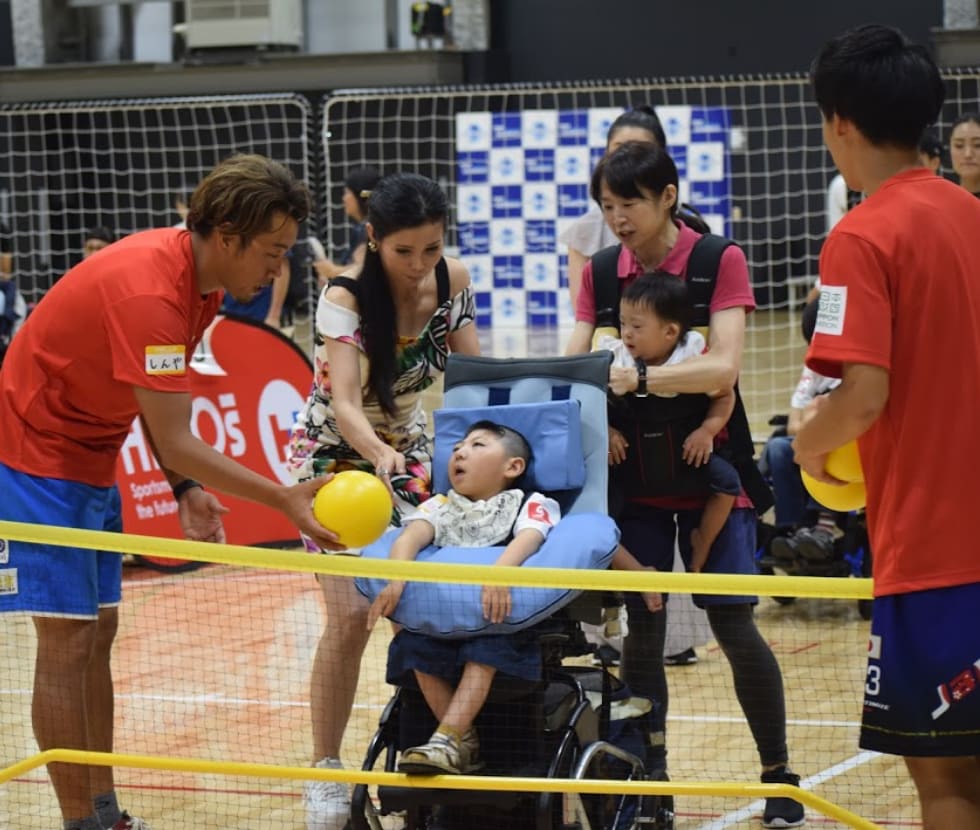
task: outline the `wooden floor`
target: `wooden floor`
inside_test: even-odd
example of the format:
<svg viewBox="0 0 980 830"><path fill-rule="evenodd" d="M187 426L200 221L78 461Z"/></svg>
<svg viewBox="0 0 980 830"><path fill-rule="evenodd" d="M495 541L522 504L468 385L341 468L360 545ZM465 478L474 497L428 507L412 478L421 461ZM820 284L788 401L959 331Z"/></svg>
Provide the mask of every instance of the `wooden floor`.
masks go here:
<svg viewBox="0 0 980 830"><path fill-rule="evenodd" d="M187 575L169 576L127 567L121 629L115 652L117 752L305 766L308 762L307 674L321 619L319 594L310 576L213 566ZM856 748L867 629L853 601L801 600L785 607L763 598L758 611L759 623L780 661L785 680L792 764L809 789L889 828L919 826L912 788L900 763ZM124 805L160 828L303 828L300 783L209 775L119 770L117 776ZM671 697L668 734L671 776L678 781L727 780L753 782L759 775L752 740L733 695L727 662L710 643L696 666L668 669ZM0 713L4 736L0 764L7 765L35 752L30 726L32 625L25 619L1 617L3 650ZM378 625L372 638L343 755L347 765L358 766L390 690L382 680L388 629ZM43 768L0 787L0 827L16 830L60 826L53 796ZM688 798L678 801L678 828L757 827L760 805L734 799ZM839 826L819 816L811 816L811 826Z"/></svg>

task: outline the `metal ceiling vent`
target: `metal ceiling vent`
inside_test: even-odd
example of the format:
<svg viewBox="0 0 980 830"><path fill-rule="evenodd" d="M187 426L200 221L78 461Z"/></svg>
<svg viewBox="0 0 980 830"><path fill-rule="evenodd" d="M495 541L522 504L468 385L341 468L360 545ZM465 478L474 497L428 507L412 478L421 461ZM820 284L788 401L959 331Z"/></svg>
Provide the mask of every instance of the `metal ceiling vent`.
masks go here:
<svg viewBox="0 0 980 830"><path fill-rule="evenodd" d="M185 0L186 22L184 28L187 48L191 50L215 48L242 48L253 47L275 49L300 49L303 41L302 18L302 0Z"/></svg>

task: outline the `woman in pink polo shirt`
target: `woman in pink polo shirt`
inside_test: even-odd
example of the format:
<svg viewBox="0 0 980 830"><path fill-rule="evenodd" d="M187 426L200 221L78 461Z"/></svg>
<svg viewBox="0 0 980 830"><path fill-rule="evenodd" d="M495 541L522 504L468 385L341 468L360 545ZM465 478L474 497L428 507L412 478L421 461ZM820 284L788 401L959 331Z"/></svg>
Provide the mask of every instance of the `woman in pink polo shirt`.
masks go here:
<svg viewBox="0 0 980 830"><path fill-rule="evenodd" d="M678 221L678 172L668 152L650 143L629 142L603 158L594 172L590 192L621 244L616 270L622 288L646 272L665 272L686 280L691 252L702 235ZM799 777L789 770L782 677L776 658L754 624L752 607L758 599L751 596L694 596L695 604L705 608L713 632L732 669L736 694L755 739L760 758L763 782L798 785ZM708 307L707 352L677 365L611 369L610 388L615 395L673 395L679 393L705 393L734 386L740 370L747 314L755 308L745 257L740 247L730 244L722 253ZM704 504L703 497L647 496L628 492L618 518L623 544L643 565L671 571L676 538L686 567L690 565L692 529L697 527ZM665 726L668 695L663 660L666 614L649 612L628 593L630 633L623 646L623 677L634 692L662 703L653 730L648 770L665 768L662 730ZM711 550L703 572L753 574L756 520L751 501L742 493ZM587 351L597 322L592 261L585 266L576 305L576 324L568 349L569 353ZM764 827L795 827L804 823L803 805L789 798L768 798L763 817Z"/></svg>

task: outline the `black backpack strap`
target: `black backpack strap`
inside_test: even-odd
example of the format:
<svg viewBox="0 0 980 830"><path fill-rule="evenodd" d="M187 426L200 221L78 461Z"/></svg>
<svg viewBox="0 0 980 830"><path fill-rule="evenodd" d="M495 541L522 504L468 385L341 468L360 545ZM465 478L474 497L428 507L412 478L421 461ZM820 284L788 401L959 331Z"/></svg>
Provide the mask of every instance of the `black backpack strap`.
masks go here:
<svg viewBox="0 0 980 830"><path fill-rule="evenodd" d="M752 501L759 516L771 507L774 501L771 489L759 470L754 458L754 445L746 412L737 382L734 390L736 398L733 412L727 424L728 440L722 452L737 470L746 493ZM688 291L693 307L692 325L696 327L708 326L710 319L710 305L717 281L721 258L727 248L736 243L714 234L705 234L695 244L688 261L686 276Z"/></svg>
<svg viewBox="0 0 980 830"><path fill-rule="evenodd" d="M689 298L693 306L692 327L708 327L710 320L710 305L717 281L721 258L728 247L734 245L733 241L717 235L708 233L703 235L695 244L689 257L686 270L686 282Z"/></svg>
<svg viewBox="0 0 980 830"><path fill-rule="evenodd" d="M450 296L450 281L448 264L445 258L441 258L435 268L435 273L437 285L437 305L440 306L447 302Z"/></svg>
<svg viewBox="0 0 980 830"><path fill-rule="evenodd" d="M595 302L596 315L595 328L611 327L619 330L619 321L620 282L618 274L618 261L622 246L618 244L598 250L591 258L593 281L593 294Z"/></svg>

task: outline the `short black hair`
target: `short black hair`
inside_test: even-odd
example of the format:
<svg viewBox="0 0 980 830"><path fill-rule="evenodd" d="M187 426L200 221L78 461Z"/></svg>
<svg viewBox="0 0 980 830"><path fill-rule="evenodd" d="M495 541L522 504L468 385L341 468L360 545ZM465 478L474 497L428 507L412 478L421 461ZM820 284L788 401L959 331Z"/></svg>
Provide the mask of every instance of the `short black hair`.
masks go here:
<svg viewBox="0 0 980 830"><path fill-rule="evenodd" d="M467 430L464 437L478 431L486 431L499 437L504 445L509 457L519 457L523 459L526 467L530 465L533 455L530 445L524 436L518 431L490 420L484 419L471 424Z"/></svg>
<svg viewBox="0 0 980 830"><path fill-rule="evenodd" d="M685 280L665 272L659 271L641 275L625 288L621 296L621 301L642 307L654 312L661 320L677 323L680 327L679 342L683 342L690 328L693 309Z"/></svg>
<svg viewBox="0 0 980 830"><path fill-rule="evenodd" d="M811 80L817 102L825 119L829 120L836 115L853 123L872 145L916 148L924 129L937 121L945 96L944 86L938 68L925 47L912 43L897 29L879 24L868 24L847 31L827 42L819 52L811 67Z"/></svg>
<svg viewBox="0 0 980 830"><path fill-rule="evenodd" d="M664 148L648 142L626 142L613 152L602 157L593 172L590 187L590 194L593 200L601 206L603 184L616 196L626 199L644 199L642 188L659 197L668 185L679 186L679 178L676 164ZM671 212L676 214L677 204L676 198Z"/></svg>
<svg viewBox="0 0 980 830"><path fill-rule="evenodd" d="M116 241L115 236L109 227L99 225L91 228L86 233L83 242L92 239L103 241L110 245Z"/></svg>

